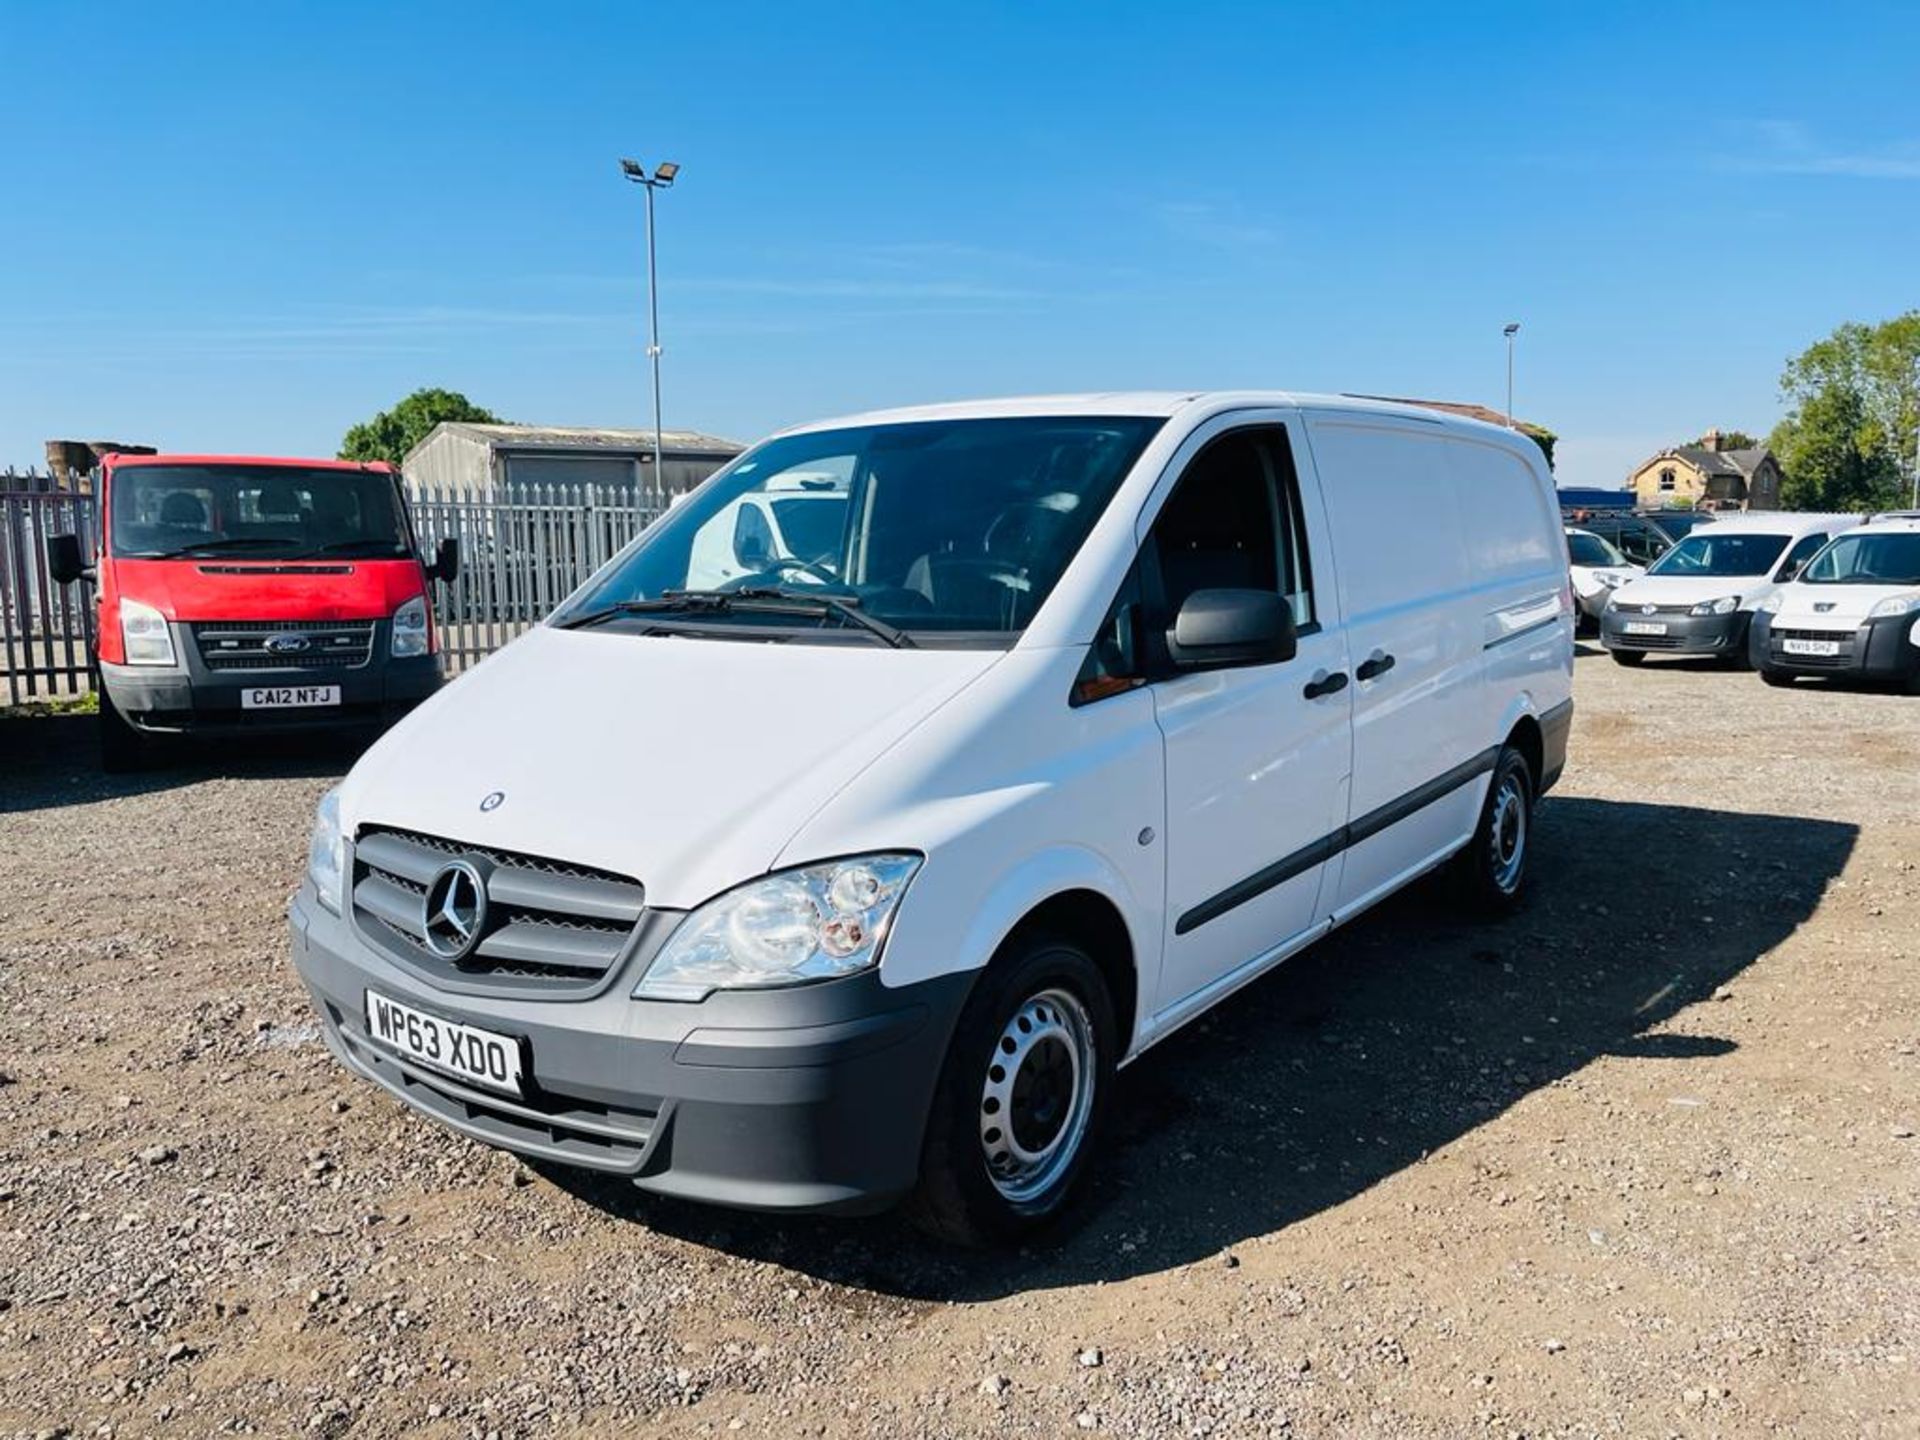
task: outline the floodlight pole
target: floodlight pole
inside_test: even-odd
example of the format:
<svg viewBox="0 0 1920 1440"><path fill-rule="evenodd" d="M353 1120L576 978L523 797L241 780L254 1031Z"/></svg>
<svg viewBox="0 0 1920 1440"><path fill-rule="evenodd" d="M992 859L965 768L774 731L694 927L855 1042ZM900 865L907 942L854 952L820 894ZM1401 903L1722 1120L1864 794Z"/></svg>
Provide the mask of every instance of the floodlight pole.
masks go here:
<svg viewBox="0 0 1920 1440"><path fill-rule="evenodd" d="M624 178L645 187L647 264L649 309L649 343L647 348L652 374L655 483L664 495L663 443L660 363L662 352L659 336L654 200L655 190L671 187L680 166L668 161L655 166L651 174L640 163L624 158L620 163Z"/></svg>
<svg viewBox="0 0 1920 1440"><path fill-rule="evenodd" d="M1507 344L1507 371L1506 422L1509 429L1514 428L1514 406L1513 402L1515 337L1520 327L1519 322L1511 322L1502 327Z"/></svg>

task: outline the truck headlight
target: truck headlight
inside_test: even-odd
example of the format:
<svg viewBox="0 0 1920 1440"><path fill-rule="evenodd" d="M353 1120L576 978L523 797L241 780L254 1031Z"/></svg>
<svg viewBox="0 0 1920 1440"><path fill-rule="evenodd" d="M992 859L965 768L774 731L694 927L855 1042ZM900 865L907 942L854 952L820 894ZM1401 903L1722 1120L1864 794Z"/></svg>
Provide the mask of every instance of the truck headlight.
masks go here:
<svg viewBox="0 0 1920 1440"><path fill-rule="evenodd" d="M307 873L321 903L335 914L340 914L344 887L345 845L340 826L338 787L327 791L317 806L308 847Z"/></svg>
<svg viewBox="0 0 1920 1440"><path fill-rule="evenodd" d="M850 975L877 966L896 907L923 858L909 853L880 853L848 858L771 874L723 894L694 910L676 929L632 993L636 999L699 1001L715 990L778 987Z"/></svg>
<svg viewBox="0 0 1920 1440"><path fill-rule="evenodd" d="M1879 602L1869 611L1869 619L1904 615L1920 611L1920 595L1903 595L1890 597Z"/></svg>
<svg viewBox="0 0 1920 1440"><path fill-rule="evenodd" d="M1700 602L1692 607L1690 613L1695 616L1715 616L1731 614L1738 608L1741 598L1737 595L1732 595L1705 602Z"/></svg>
<svg viewBox="0 0 1920 1440"><path fill-rule="evenodd" d="M390 644L390 655L395 658L418 657L429 653L428 609L424 596L416 596L398 607L393 614Z"/></svg>
<svg viewBox="0 0 1920 1440"><path fill-rule="evenodd" d="M157 608L135 600L123 598L118 602L125 657L127 665L172 666L177 663L170 628L163 614Z"/></svg>

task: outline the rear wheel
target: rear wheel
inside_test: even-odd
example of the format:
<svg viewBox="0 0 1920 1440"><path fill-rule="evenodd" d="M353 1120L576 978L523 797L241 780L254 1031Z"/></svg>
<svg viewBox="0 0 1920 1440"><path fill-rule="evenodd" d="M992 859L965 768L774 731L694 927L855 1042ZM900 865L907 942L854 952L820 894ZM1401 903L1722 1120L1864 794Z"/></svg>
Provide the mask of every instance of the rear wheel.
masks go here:
<svg viewBox="0 0 1920 1440"><path fill-rule="evenodd" d="M1501 749L1474 837L1455 863L1464 897L1473 908L1498 915L1514 909L1522 898L1529 859L1535 784L1530 766L1524 756L1510 745Z"/></svg>
<svg viewBox="0 0 1920 1440"><path fill-rule="evenodd" d="M104 772L111 774L127 773L140 769L147 759L147 746L144 737L135 730L113 703L110 693L103 684L98 687L97 731L101 766Z"/></svg>
<svg viewBox="0 0 1920 1440"><path fill-rule="evenodd" d="M911 1206L916 1223L944 1239L973 1245L1023 1238L1064 1212L1101 1126L1119 1047L1111 997L1099 968L1085 951L1067 941L1037 935L1017 943L984 972L958 1023L935 1096L922 1158L921 1180Z"/></svg>
<svg viewBox="0 0 1920 1440"><path fill-rule="evenodd" d="M1609 652L1613 660L1616 664L1628 667L1633 667L1641 665L1645 658L1645 653L1640 651L1622 650L1615 649Z"/></svg>

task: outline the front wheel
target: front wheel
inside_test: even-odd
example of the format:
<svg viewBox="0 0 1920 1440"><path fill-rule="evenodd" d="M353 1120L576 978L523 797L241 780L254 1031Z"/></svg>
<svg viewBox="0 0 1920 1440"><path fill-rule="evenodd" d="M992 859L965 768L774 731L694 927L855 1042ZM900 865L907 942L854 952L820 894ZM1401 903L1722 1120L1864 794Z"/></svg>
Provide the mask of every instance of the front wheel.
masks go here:
<svg viewBox="0 0 1920 1440"><path fill-rule="evenodd" d="M1495 914L1507 913L1518 905L1523 893L1529 857L1534 797L1534 779L1526 758L1517 750L1505 745L1496 760L1491 783L1474 836L1457 860L1457 874L1465 898L1474 909Z"/></svg>
<svg viewBox="0 0 1920 1440"><path fill-rule="evenodd" d="M915 1222L941 1238L970 1245L1021 1239L1064 1212L1099 1131L1112 1085L1119 1041L1110 992L1097 965L1085 951L1067 941L1037 935L1016 943L983 973L958 1022L937 1089L923 1151L920 1183L911 1205Z"/></svg>
<svg viewBox="0 0 1920 1440"><path fill-rule="evenodd" d="M1763 667L1760 671L1760 676L1764 683L1772 687L1783 688L1793 687L1797 678L1791 673Z"/></svg>
<svg viewBox="0 0 1920 1440"><path fill-rule="evenodd" d="M98 684L98 712L96 720L101 768L106 774L123 774L140 770L147 759L146 739L129 723L117 708L104 684Z"/></svg>
<svg viewBox="0 0 1920 1440"><path fill-rule="evenodd" d="M1635 667L1641 665L1645 659L1645 653L1641 651L1617 650L1608 651L1614 662L1619 665L1629 667Z"/></svg>

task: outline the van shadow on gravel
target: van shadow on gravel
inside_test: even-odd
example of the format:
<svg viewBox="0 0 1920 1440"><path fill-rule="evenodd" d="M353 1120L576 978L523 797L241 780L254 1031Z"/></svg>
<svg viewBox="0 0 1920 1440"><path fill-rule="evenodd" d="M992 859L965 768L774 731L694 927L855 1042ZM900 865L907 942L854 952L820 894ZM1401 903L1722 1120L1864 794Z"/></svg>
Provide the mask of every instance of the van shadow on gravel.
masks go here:
<svg viewBox="0 0 1920 1440"><path fill-rule="evenodd" d="M782 1218L719 1211L646 1196L619 1182L577 1171L546 1170L548 1177L591 1205L666 1234L860 1289L914 1299L977 1301L1037 1288L1115 1281L1207 1259L1345 1201L1503 1112L1521 1098L1607 1055L1649 1064L1711 1059L1735 1048L1727 1038L1659 1033L1668 1020L1730 981L1808 918L1853 851L1857 826L1808 819L1570 797L1550 799L1540 812L1531 902L1513 919L1484 925L1461 918L1438 880L1417 886L1256 982L1122 1071L1105 1149L1082 1195L1078 1219L1050 1244L1007 1253L959 1251L927 1240L894 1215L865 1220Z"/></svg>
<svg viewBox="0 0 1920 1440"><path fill-rule="evenodd" d="M314 778L344 775L374 738L372 732L319 731L219 739L187 739L164 746L146 767L128 774L108 775L100 767L95 715L76 713L0 719L0 814L48 809L158 792L219 778Z"/></svg>

